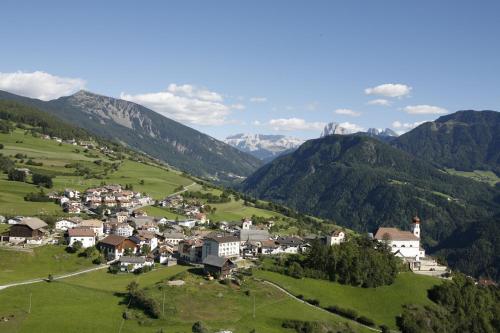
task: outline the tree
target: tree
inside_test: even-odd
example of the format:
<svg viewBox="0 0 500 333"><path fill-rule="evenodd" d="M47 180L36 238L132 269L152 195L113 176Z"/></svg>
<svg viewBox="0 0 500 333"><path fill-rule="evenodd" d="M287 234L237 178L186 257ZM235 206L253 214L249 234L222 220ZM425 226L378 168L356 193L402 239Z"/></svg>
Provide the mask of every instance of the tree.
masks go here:
<svg viewBox="0 0 500 333"><path fill-rule="evenodd" d="M99 253L99 252L95 246L93 246L85 249L83 253L84 253L85 257L90 258L92 258L98 255Z"/></svg>
<svg viewBox="0 0 500 333"><path fill-rule="evenodd" d="M35 173L34 173L32 177L32 180L35 185L43 186L47 188L51 188L53 185L52 178L51 176Z"/></svg>
<svg viewBox="0 0 500 333"><path fill-rule="evenodd" d="M26 174L24 171L13 169L12 169L8 171L8 180L12 181L25 182L26 180Z"/></svg>
<svg viewBox="0 0 500 333"><path fill-rule="evenodd" d="M151 251L151 247L147 244L143 244L141 247L141 253L145 255L148 255Z"/></svg>
<svg viewBox="0 0 500 333"><path fill-rule="evenodd" d="M77 241L73 242L72 246L71 246L73 250L75 253L80 251L82 249L83 245L81 241Z"/></svg>
<svg viewBox="0 0 500 333"><path fill-rule="evenodd" d="M301 265L297 262L293 262L288 269L288 275L298 279L302 278L304 273L303 274L303 269Z"/></svg>
<svg viewBox="0 0 500 333"><path fill-rule="evenodd" d="M54 279L52 274L49 274L47 280L48 282L52 282Z"/></svg>
<svg viewBox="0 0 500 333"><path fill-rule="evenodd" d="M131 294L135 294L139 289L139 285L136 281L132 281L127 285L126 290Z"/></svg>
<svg viewBox="0 0 500 333"><path fill-rule="evenodd" d="M124 251L124 256L129 256L133 255L133 249L131 248L126 248Z"/></svg>
<svg viewBox="0 0 500 333"><path fill-rule="evenodd" d="M145 183L145 182L142 178L139 183L140 185L144 185Z"/></svg>
<svg viewBox="0 0 500 333"><path fill-rule="evenodd" d="M198 321L199 322L195 322L192 327L192 332L195 333L208 333L208 330L202 322Z"/></svg>

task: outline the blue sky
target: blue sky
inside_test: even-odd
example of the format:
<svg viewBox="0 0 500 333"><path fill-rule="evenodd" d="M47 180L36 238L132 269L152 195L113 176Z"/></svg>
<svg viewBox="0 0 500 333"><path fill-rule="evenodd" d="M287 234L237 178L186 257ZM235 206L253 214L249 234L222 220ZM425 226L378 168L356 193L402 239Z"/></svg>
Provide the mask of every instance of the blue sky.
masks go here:
<svg viewBox="0 0 500 333"><path fill-rule="evenodd" d="M390 127L403 132L420 122L434 119L443 114L463 109L500 109L500 1L328 1L93 1L77 2L31 1L2 1L0 27L0 89L45 99L66 95L82 88L101 94L124 98L144 104L165 115L219 138L239 132L278 133L306 138L318 137L324 123L335 121L355 129Z"/></svg>

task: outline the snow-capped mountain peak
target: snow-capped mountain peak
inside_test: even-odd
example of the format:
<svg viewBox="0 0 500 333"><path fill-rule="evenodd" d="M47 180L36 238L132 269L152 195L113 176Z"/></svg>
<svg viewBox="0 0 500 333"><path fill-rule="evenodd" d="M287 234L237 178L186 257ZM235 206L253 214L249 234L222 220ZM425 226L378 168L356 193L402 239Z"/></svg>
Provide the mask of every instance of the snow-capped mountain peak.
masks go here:
<svg viewBox="0 0 500 333"><path fill-rule="evenodd" d="M336 134L343 135L352 134L356 132L351 129L349 129L340 125L339 123L333 122L329 122L324 128L320 136L320 137L324 137L330 135Z"/></svg>
<svg viewBox="0 0 500 333"><path fill-rule="evenodd" d="M242 151L249 153L262 160L269 160L282 154L283 152L295 149L302 144L304 140L292 137L288 137L283 135L248 134L247 134L242 133L233 135L227 137L224 142Z"/></svg>

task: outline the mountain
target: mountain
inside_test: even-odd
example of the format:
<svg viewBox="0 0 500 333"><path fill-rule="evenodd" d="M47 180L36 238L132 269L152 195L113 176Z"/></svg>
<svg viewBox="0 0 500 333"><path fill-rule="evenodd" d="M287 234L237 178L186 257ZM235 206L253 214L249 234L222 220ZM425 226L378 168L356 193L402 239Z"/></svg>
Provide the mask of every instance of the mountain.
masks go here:
<svg viewBox="0 0 500 333"><path fill-rule="evenodd" d="M73 95L46 102L19 96L5 92L0 92L0 99L13 100L39 108L68 122L83 128L95 135L115 140L162 160L175 167L197 176L209 178L214 180L225 181L246 176L263 164L260 160L211 137L163 116L143 106L127 101L99 95L85 91L79 91Z"/></svg>
<svg viewBox="0 0 500 333"><path fill-rule="evenodd" d="M229 136L224 140L224 142L242 151L250 154L264 161L269 161L281 155L292 151L303 143L304 140L292 137L288 137L283 135L246 134L242 133Z"/></svg>
<svg viewBox="0 0 500 333"><path fill-rule="evenodd" d="M394 146L439 166L463 171L484 170L491 170L500 176L500 112L490 111L460 111L453 114L443 116L434 121L425 123L398 138L392 142Z"/></svg>
<svg viewBox="0 0 500 333"><path fill-rule="evenodd" d="M499 190L487 185L464 178L450 175L436 168L432 165L377 139L362 135L330 135L322 138L307 141L294 152L281 157L262 167L244 181L241 187L244 191L259 198L272 200L320 217L332 219L338 224L361 231L373 231L380 225L408 228L408 217L418 213L424 222L424 244L433 245L451 234L458 226L489 217L499 210L498 202Z"/></svg>
<svg viewBox="0 0 500 333"><path fill-rule="evenodd" d="M343 135L352 134L357 132L342 126L338 123L334 122L331 122L326 125L325 126L320 136L320 137L324 137L330 135L336 134Z"/></svg>

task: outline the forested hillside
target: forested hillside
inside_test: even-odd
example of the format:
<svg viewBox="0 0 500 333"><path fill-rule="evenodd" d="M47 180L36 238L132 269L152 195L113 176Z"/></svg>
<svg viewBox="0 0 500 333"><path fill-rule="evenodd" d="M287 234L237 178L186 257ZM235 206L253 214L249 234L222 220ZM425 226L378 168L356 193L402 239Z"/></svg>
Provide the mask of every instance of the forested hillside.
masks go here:
<svg viewBox="0 0 500 333"><path fill-rule="evenodd" d="M372 231L381 225L396 226L406 229L408 225L408 217L417 213L422 217L424 244L433 245L452 234L457 227L478 220L490 217L498 210L498 190L490 186L464 178L450 175L417 158L377 140L362 136L347 136L333 135L320 139L307 141L296 152L278 159L258 170L243 183L243 190L263 199L275 200L305 212L332 219L338 223L360 231Z"/></svg>
<svg viewBox="0 0 500 333"><path fill-rule="evenodd" d="M451 168L462 171L485 170L491 170L500 176L500 113L493 111L461 111L438 118L436 121L425 123L394 140L392 145L441 167Z"/></svg>

